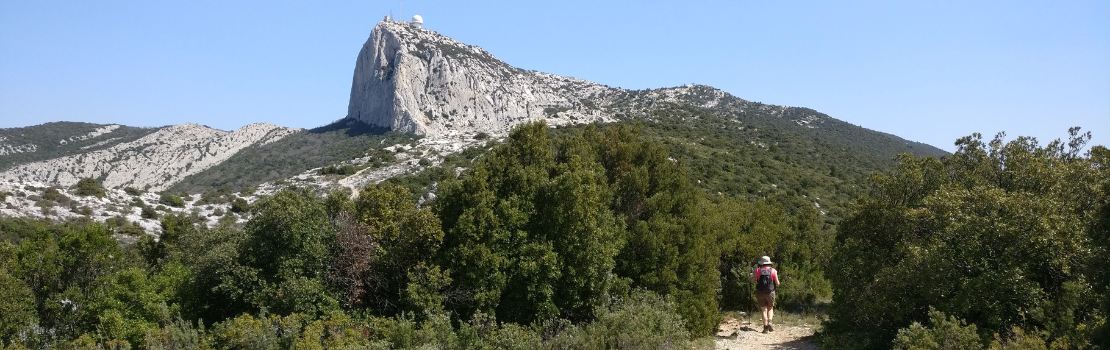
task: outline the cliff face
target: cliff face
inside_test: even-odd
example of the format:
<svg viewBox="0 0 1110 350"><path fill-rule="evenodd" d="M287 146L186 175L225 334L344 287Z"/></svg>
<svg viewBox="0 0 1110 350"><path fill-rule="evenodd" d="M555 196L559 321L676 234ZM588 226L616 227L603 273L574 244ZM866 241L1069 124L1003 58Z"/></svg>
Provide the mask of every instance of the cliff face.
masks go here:
<svg viewBox="0 0 1110 350"><path fill-rule="evenodd" d="M358 55L351 88L348 117L397 131L429 136L483 132L500 134L523 122L542 119L553 125L609 120L609 114L599 107L623 95L625 91L590 82L515 68L500 61L481 48L464 44L429 30L413 27L404 23L385 21L376 26Z"/></svg>

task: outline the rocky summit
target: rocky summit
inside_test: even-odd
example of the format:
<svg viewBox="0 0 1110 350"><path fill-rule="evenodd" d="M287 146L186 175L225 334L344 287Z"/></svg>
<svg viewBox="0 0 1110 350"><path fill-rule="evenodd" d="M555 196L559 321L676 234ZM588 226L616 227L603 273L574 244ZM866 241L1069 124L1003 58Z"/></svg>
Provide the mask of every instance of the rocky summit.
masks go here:
<svg viewBox="0 0 1110 350"><path fill-rule="evenodd" d="M399 131L434 137L454 133L502 133L515 125L532 120L545 119L551 125L608 120L609 116L598 108L599 102L615 100L622 90L586 81L516 68L499 60L481 48L461 43L433 31L407 23L385 20L376 25L360 52L356 61L347 116L371 124Z"/></svg>

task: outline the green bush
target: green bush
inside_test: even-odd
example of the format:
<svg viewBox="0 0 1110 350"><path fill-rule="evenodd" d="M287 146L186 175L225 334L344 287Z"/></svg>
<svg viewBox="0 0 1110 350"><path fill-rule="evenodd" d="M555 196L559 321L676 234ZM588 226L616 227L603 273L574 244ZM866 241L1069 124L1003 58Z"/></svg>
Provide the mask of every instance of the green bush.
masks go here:
<svg viewBox="0 0 1110 350"><path fill-rule="evenodd" d="M142 348L153 350L173 350L177 349L188 350L198 350L211 349L212 345L203 323L199 322L194 323L185 321L178 317L171 321L165 323L162 327L151 330L146 333L142 343Z"/></svg>
<svg viewBox="0 0 1110 350"><path fill-rule="evenodd" d="M198 200L198 204L219 204L228 202L227 194L226 191L220 190L210 190L201 194L201 198Z"/></svg>
<svg viewBox="0 0 1110 350"><path fill-rule="evenodd" d="M679 314L675 303L651 292L635 292L627 300L612 305L599 314L597 320L578 329L574 329L553 340L554 348L608 349L691 349L691 336L683 319Z"/></svg>
<svg viewBox="0 0 1110 350"><path fill-rule="evenodd" d="M167 192L160 195L159 203L173 207L177 207L179 208L184 207L185 203L184 199L177 195Z"/></svg>
<svg viewBox="0 0 1110 350"><path fill-rule="evenodd" d="M935 310L930 309L929 314L929 326L914 322L910 327L899 330L893 344L893 349L904 350L971 350L984 349L975 325L968 325L963 321Z"/></svg>
<svg viewBox="0 0 1110 350"><path fill-rule="evenodd" d="M99 198L106 196L106 190L100 182L91 178L81 178L74 187L75 193L80 196L94 196Z"/></svg>
<svg viewBox="0 0 1110 350"><path fill-rule="evenodd" d="M12 275L7 271L8 262L0 260L4 267L0 267L0 344L7 344L17 340L20 335L29 330L38 323L38 315L35 308L35 294L23 281Z"/></svg>
<svg viewBox="0 0 1110 350"><path fill-rule="evenodd" d="M1011 335L1004 338L995 333L994 339L990 344L989 349L994 350L1048 350L1049 348L1044 339L1036 333L1028 333L1019 327L1015 327L1010 331ZM1058 349L1069 348L1068 344L1062 342L1053 345L1052 349Z"/></svg>
<svg viewBox="0 0 1110 350"><path fill-rule="evenodd" d="M317 173L320 175L340 175L344 176L348 175L352 175L363 169L359 167L351 164L343 164L341 165L331 165L320 168Z"/></svg>
<svg viewBox="0 0 1110 350"><path fill-rule="evenodd" d="M140 215L142 218L149 219L156 219L160 216L159 215L157 211L151 207L145 205L141 207Z"/></svg>
<svg viewBox="0 0 1110 350"><path fill-rule="evenodd" d="M70 198L63 194L61 192L58 188L54 187L50 187L43 190L42 199L46 201L52 202L58 204L67 204L70 202Z"/></svg>
<svg viewBox="0 0 1110 350"><path fill-rule="evenodd" d="M1033 139L1024 137L1005 143L1000 136L985 144L977 134L957 141L958 152L944 159L901 157L897 170L874 178L871 194L861 200L854 214L840 224L830 274L835 293L826 330L866 341L872 349L884 347L899 329L926 318L924 310L930 306L975 325L984 339L994 333L1004 333L1016 326L1047 331L1046 341L1067 343L1076 348L1087 348L1107 318L1105 262L1110 244L1097 218L1110 200L1109 166L1110 152L1097 145L1085 156L1079 154L1089 138L1072 129L1071 139L1041 146Z"/></svg>
<svg viewBox="0 0 1110 350"><path fill-rule="evenodd" d="M249 212L250 206L248 202L244 199L240 197L236 197L236 198L232 200L230 207L230 211L236 213L244 213Z"/></svg>

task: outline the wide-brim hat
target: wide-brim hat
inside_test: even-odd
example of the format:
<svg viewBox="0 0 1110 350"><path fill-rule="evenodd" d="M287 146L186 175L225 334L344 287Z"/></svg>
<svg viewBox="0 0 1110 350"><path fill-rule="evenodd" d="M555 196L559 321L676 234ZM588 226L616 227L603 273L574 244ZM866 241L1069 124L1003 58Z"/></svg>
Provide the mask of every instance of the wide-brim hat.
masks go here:
<svg viewBox="0 0 1110 350"><path fill-rule="evenodd" d="M758 265L762 266L763 265L772 265L774 264L771 260L769 256L763 256L759 259L758 264Z"/></svg>

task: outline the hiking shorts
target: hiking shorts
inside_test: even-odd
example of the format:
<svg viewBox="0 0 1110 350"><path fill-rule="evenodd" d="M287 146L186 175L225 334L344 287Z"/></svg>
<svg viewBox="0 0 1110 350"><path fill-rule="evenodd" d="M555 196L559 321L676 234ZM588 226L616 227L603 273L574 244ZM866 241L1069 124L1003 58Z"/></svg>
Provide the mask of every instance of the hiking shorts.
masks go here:
<svg viewBox="0 0 1110 350"><path fill-rule="evenodd" d="M768 307L773 308L775 304L776 294L773 290L772 292L768 293L756 293L757 303L760 307Z"/></svg>

